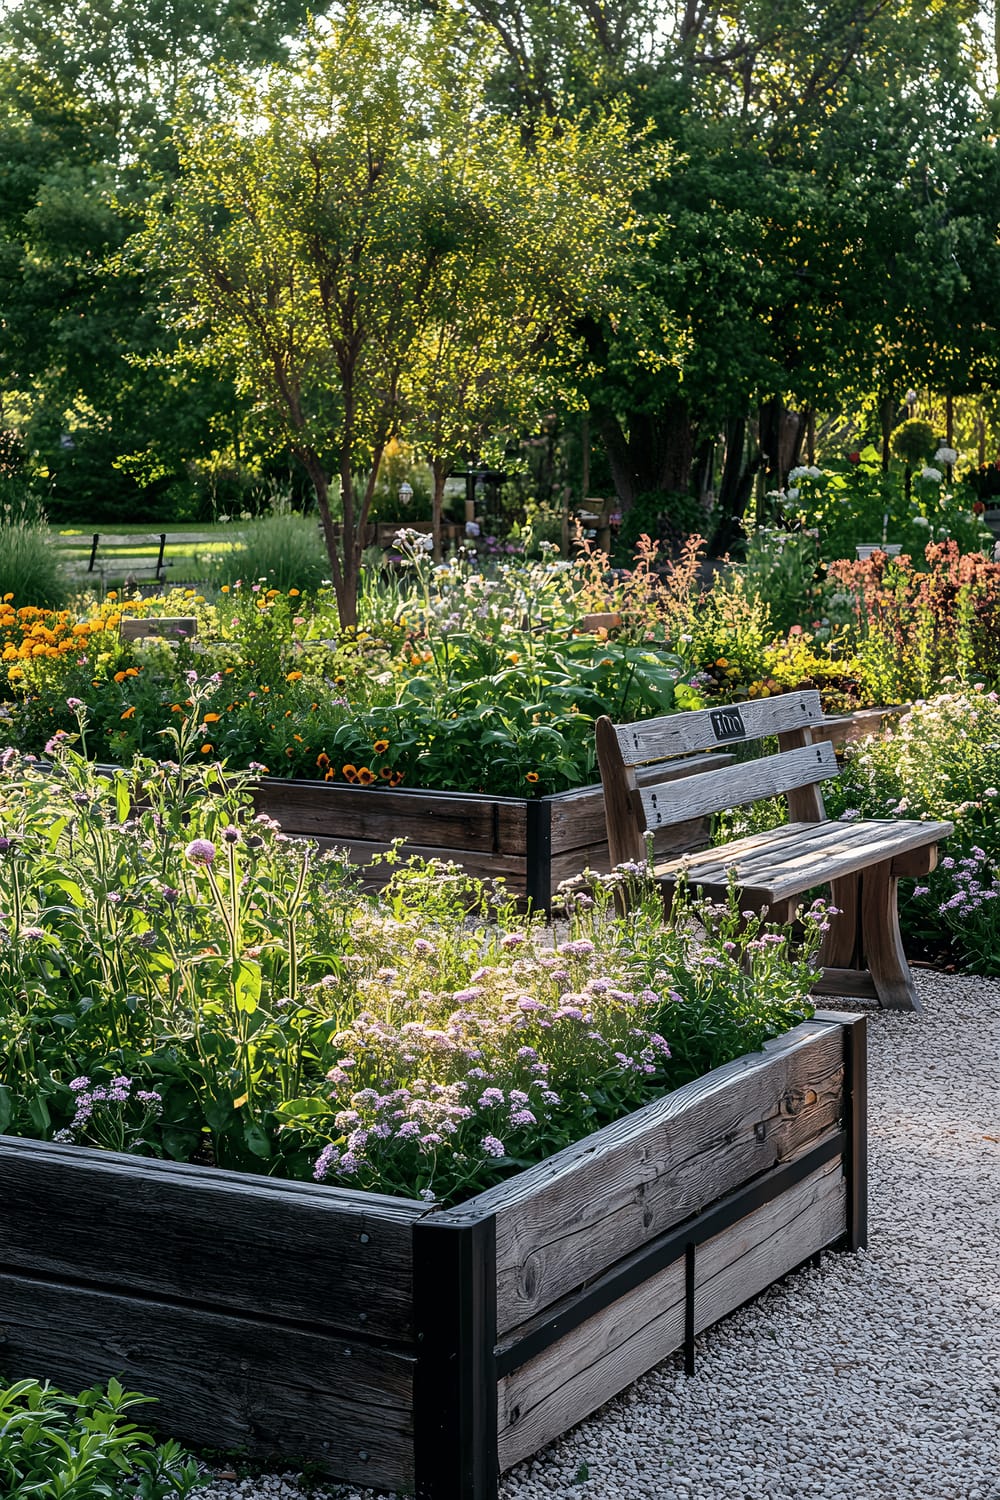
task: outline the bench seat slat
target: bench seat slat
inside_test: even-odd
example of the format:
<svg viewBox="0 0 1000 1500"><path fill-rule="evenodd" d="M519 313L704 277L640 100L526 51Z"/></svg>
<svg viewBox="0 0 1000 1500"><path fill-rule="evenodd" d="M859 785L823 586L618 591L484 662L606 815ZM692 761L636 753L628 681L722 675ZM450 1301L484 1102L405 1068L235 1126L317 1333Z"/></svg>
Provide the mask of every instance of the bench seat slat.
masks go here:
<svg viewBox="0 0 1000 1500"><path fill-rule="evenodd" d="M739 763L725 769L685 778L679 782L638 789L646 828L654 831L672 824L756 801L835 777L837 773L836 754L829 740L816 745L808 745L759 760Z"/></svg>
<svg viewBox="0 0 1000 1500"><path fill-rule="evenodd" d="M737 844L656 865L656 878L671 886L683 872L691 889L702 888L708 896L724 896L728 887L728 871L735 869L738 886L746 893L773 904L790 899L815 886L852 875L903 852L937 843L954 831L951 822L872 820L855 823L792 824L776 830L769 850L766 842L770 835L756 835L748 858L742 858Z"/></svg>

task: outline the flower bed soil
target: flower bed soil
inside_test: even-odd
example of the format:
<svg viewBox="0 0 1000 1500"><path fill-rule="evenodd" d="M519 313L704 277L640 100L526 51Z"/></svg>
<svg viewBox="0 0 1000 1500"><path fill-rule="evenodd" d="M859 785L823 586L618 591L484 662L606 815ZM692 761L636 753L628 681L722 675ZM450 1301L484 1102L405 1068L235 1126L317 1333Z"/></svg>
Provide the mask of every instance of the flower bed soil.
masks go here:
<svg viewBox="0 0 1000 1500"><path fill-rule="evenodd" d="M39 1373L73 1389L113 1376L160 1399L156 1421L189 1444L308 1462L347 1482L415 1491L426 1500L493 1500L500 1473L545 1445L681 1345L692 1367L697 1334L825 1247L863 1247L866 1235L865 1023L862 1017L823 1012L753 1053L721 1067L455 1208L439 1211L419 1202L0 1136L0 1365L9 1378Z"/></svg>

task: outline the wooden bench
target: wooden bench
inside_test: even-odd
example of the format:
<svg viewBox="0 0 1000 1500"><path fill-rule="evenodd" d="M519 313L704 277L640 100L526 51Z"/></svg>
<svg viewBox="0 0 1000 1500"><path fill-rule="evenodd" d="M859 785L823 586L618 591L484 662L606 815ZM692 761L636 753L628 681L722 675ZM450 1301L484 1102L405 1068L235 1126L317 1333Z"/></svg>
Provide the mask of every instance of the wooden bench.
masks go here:
<svg viewBox="0 0 1000 1500"><path fill-rule="evenodd" d="M616 726L607 716L598 720L596 730L612 866L629 861L646 862L645 830L654 833L654 868L668 902L680 877L712 899L725 899L733 870L743 905L781 923L792 920L799 898L817 886L828 886L840 915L833 919L819 958L824 970L815 992L875 999L886 1008L920 1010L900 935L897 907L898 878L925 875L937 865L937 844L954 830L952 823L899 820L830 821L826 816L819 784L839 774L833 745L822 737L823 715L818 692L807 691L734 706L683 713L644 722ZM790 821L786 825L680 858L657 859L656 834L681 822L785 794ZM780 752L680 780L650 781L651 768L674 757L766 736L777 736Z"/></svg>
<svg viewBox="0 0 1000 1500"><path fill-rule="evenodd" d="M165 581L167 564L164 557L168 534L116 534L94 533L88 536L60 535L53 540L60 549L72 549L77 555L67 560L64 566L79 578L89 581L100 581L102 588L108 576L139 581L143 579L161 583ZM142 549L146 556L133 552L137 548Z"/></svg>

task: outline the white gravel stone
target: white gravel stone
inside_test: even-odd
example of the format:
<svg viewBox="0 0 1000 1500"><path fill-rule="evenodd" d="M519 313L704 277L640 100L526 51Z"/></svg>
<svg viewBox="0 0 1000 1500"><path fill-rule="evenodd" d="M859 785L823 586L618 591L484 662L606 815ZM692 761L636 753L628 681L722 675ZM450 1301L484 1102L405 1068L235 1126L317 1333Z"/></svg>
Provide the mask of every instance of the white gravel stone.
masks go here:
<svg viewBox="0 0 1000 1500"><path fill-rule="evenodd" d="M869 1012L870 1244L866 1253L824 1255L820 1267L801 1270L699 1338L696 1378L686 1379L679 1356L673 1356L560 1440L501 1479L500 1500L813 1500L1000 1500L1000 981L923 972L917 978L925 1015ZM342 1487L303 1487L287 1475L218 1483L199 1493L203 1500L375 1500L373 1492Z"/></svg>

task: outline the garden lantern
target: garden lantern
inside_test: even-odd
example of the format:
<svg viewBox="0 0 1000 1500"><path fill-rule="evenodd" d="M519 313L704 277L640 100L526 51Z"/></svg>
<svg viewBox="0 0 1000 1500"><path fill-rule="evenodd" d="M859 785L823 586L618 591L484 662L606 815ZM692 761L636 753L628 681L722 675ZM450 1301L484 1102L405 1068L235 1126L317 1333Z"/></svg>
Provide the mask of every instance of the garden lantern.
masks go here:
<svg viewBox="0 0 1000 1500"><path fill-rule="evenodd" d="M412 500L414 492L412 486L405 480L400 486L398 492L398 496L400 503L404 510L408 510Z"/></svg>

